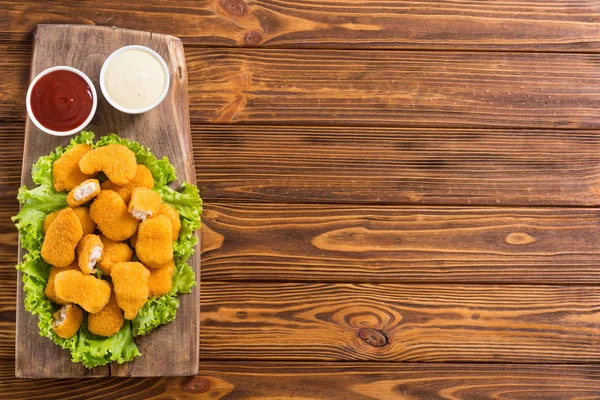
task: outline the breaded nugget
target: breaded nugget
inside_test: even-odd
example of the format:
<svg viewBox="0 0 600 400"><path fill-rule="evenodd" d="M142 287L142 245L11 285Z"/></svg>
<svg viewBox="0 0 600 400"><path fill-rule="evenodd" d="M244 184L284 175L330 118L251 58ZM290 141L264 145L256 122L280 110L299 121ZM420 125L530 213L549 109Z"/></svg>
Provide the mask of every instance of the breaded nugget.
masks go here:
<svg viewBox="0 0 600 400"><path fill-rule="evenodd" d="M80 307L72 304L68 304L61 307L58 311L53 314L54 319L52 327L56 334L64 339L68 339L74 336L77 332L83 320L83 312Z"/></svg>
<svg viewBox="0 0 600 400"><path fill-rule="evenodd" d="M56 218L61 210L57 210L47 215L44 220L42 225L44 234L46 233L49 227Z"/></svg>
<svg viewBox="0 0 600 400"><path fill-rule="evenodd" d="M145 187L151 189L154 187L154 180L152 175L150 171L146 166L138 164L135 177L127 184L121 186L117 185L110 181L106 181L102 183L101 188L104 190L112 190L121 196L126 203L129 203L133 189L137 187Z"/></svg>
<svg viewBox="0 0 600 400"><path fill-rule="evenodd" d="M82 238L77 247L78 265L81 271L88 274L96 273L96 269L95 267L98 261L102 259L104 246L99 236L92 234L88 234Z"/></svg>
<svg viewBox="0 0 600 400"><path fill-rule="evenodd" d="M66 199L67 203L72 207L77 207L88 202L98 195L101 190L100 185L98 180L94 179L88 179L79 185L69 192Z"/></svg>
<svg viewBox="0 0 600 400"><path fill-rule="evenodd" d="M158 208L162 202L161 196L156 192L150 189L143 187L138 187L133 189L128 208L128 210L137 220L143 220L154 215L156 215Z"/></svg>
<svg viewBox="0 0 600 400"><path fill-rule="evenodd" d="M174 208L167 204L163 203L159 206L156 216L163 215L167 217L171 223L172 229L172 240L175 241L178 239L181 227L181 223L178 212Z"/></svg>
<svg viewBox="0 0 600 400"><path fill-rule="evenodd" d="M135 155L130 149L123 145L117 144L110 144L92 150L83 156L79 162L79 166L82 172L86 174L93 174L101 171L104 172L110 181L118 185L125 185L135 177L137 170L137 165Z"/></svg>
<svg viewBox="0 0 600 400"><path fill-rule="evenodd" d="M131 260L133 255L133 251L126 243L116 242L102 235L101 234L100 238L104 246L103 254L97 265L102 270L105 275L110 275L112 266L114 263L121 262L126 262Z"/></svg>
<svg viewBox="0 0 600 400"><path fill-rule="evenodd" d="M52 167L53 171L53 184L54 188L57 192L66 191L70 191L78 185L91 177L80 170L79 165L80 159L92 149L88 144L77 144L62 155L59 159L54 162Z"/></svg>
<svg viewBox="0 0 600 400"><path fill-rule="evenodd" d="M44 292L45 296L51 301L55 303L63 305L68 303L68 302L56 296L55 289L55 280L56 274L62 271L71 270L79 270L77 261L75 261L67 267L63 268L51 267L49 273L47 283Z"/></svg>
<svg viewBox="0 0 600 400"><path fill-rule="evenodd" d="M150 276L148 280L148 285L149 289L150 297L155 297L160 296L166 294L171 290L172 286L172 279L175 268L175 265L173 261L171 261L157 269L150 269Z"/></svg>
<svg viewBox="0 0 600 400"><path fill-rule="evenodd" d="M148 299L149 292L148 285L149 272L140 262L122 262L114 264L111 270L111 278L113 282L116 299L119 306L123 311L126 319L131 320L135 318L140 308L145 304Z"/></svg>
<svg viewBox="0 0 600 400"><path fill-rule="evenodd" d="M172 230L171 224L168 218L164 215L160 215L155 217L149 218L140 223L135 249L138 259L145 265L151 268L156 268L167 263L173 259L173 253Z"/></svg>
<svg viewBox="0 0 600 400"><path fill-rule="evenodd" d="M113 191L107 190L103 190L96 198L90 206L90 217L96 223L99 230L108 238L115 241L121 241L129 238L136 233L138 226L138 220L127 211L127 206L121 197Z"/></svg>
<svg viewBox="0 0 600 400"><path fill-rule="evenodd" d="M83 235L94 233L96 228L96 224L91 220L89 213L89 209L85 207L77 207L72 209L78 217L81 223L83 231ZM56 218L60 210L59 210L47 215L43 223L43 231L45 235L50 225Z"/></svg>
<svg viewBox="0 0 600 400"><path fill-rule="evenodd" d="M45 236L41 251L42 258L48 263L59 268L64 268L70 265L75 259L75 249L83 234L82 225L79 219L72 208L67 208L60 211L53 223L49 227Z"/></svg>
<svg viewBox="0 0 600 400"><path fill-rule="evenodd" d="M83 235L92 234L96 228L96 224L92 220L90 216L89 209L85 207L77 207L73 209L73 210L78 217L81 223L83 231Z"/></svg>
<svg viewBox="0 0 600 400"><path fill-rule="evenodd" d="M89 314L87 323L88 325L88 330L93 334L106 337L110 337L119 332L124 322L124 317L123 312L119 307L116 301L116 298L113 292L109 301L105 307L100 311L93 314Z"/></svg>
<svg viewBox="0 0 600 400"><path fill-rule="evenodd" d="M97 278L93 275L86 274L77 270L60 271L55 278L55 292L58 297L70 303L74 303L79 305L86 311L90 313L95 313L100 311L108 303L111 293L111 286L107 281Z"/></svg>
<svg viewBox="0 0 600 400"><path fill-rule="evenodd" d="M136 234L132 236L129 240L131 247L135 249L135 248L137 241L137 235L138 237L137 232Z"/></svg>

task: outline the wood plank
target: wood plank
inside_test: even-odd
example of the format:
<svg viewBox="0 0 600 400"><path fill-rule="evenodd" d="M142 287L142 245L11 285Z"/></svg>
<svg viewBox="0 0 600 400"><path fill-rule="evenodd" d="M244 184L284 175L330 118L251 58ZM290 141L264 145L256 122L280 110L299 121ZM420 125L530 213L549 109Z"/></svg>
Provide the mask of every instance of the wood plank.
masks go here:
<svg viewBox="0 0 600 400"><path fill-rule="evenodd" d="M112 25L134 29L147 30L150 25L153 30L183 37L185 45L224 46L300 47L322 48L448 49L563 51L597 51L600 47L599 9L595 0L541 2L533 0L492 0L476 2L466 0L422 1L355 1L351 0L298 2L289 0L246 1L242 0L180 0L175 3L168 0L156 0L150 3L134 2L123 8L120 0L107 0L100 3L89 0L79 1L75 4L67 0L53 1L51 5L41 0L24 2L2 1L0 5L7 18L0 25L0 33L8 33L20 38L40 22Z"/></svg>
<svg viewBox="0 0 600 400"><path fill-rule="evenodd" d="M394 126L429 127L484 127L596 129L600 127L600 74L597 55L585 54L465 53L446 52L360 51L260 50L216 49L188 49L187 56L190 79L190 115L194 123L232 123L304 125ZM19 77L20 72L8 70L6 78L0 119L12 120L24 114L23 98L28 83Z"/></svg>
<svg viewBox="0 0 600 400"><path fill-rule="evenodd" d="M238 360L357 361L431 362L524 363L596 363L600 355L600 291L598 287L573 286L441 285L341 284L245 283L203 282L201 304L201 346L203 359Z"/></svg>
<svg viewBox="0 0 600 400"><path fill-rule="evenodd" d="M302 125L393 126L430 127L483 127L596 129L600 127L600 72L597 67L599 57L593 54L459 53L452 52L362 51L261 50L215 49L188 49L187 55L190 78L190 115L194 123L232 123ZM24 116L24 94L28 85L18 70L7 70L1 99L0 120L14 121L16 117Z"/></svg>
<svg viewBox="0 0 600 400"><path fill-rule="evenodd" d="M201 362L199 374L193 377L152 378L57 379L44 379L28 380L16 379L12 376L11 359L0 360L0 374L6 393L6 399L32 399L63 400L66 392L73 396L84 396L88 398L161 399L167 398L209 400L227 399L242 400L273 398L331 399L380 400L399 399L437 399L454 400L507 398L525 400L568 400L595 399L600 389L600 374L598 365L533 365L429 364L410 363L406 364L372 363L216 362Z"/></svg>
<svg viewBox="0 0 600 400"><path fill-rule="evenodd" d="M129 44L142 44L154 49L165 59L169 68L172 84L165 100L155 109L145 114L136 116L134 125L131 116L121 113L114 109L102 98L99 90L98 111L89 128L99 135L117 132L123 137L137 140L154 151L158 156L167 155L176 168L179 178L195 184L194 164L191 155L191 143L187 104L187 79L185 58L181 41L174 37L143 32L100 27L57 25L40 25L35 33L31 77L51 66L63 64L74 66L87 74L98 88L99 71L105 58L116 49ZM138 376L184 375L197 372L198 354L198 286L188 295L182 296L177 318L173 322L158 329L147 336L136 339L139 349L145 355L128 364L112 365L110 372L107 367L89 371L79 364L71 363L68 353L38 334L37 318L24 311L21 277L19 273L19 287L17 299L17 312L16 375L24 377L72 377L92 374L97 375ZM47 154L57 146L67 144L70 138L54 137L42 133L28 120L26 127L23 162L22 184L31 185L31 165L42 155ZM190 261L199 281L199 255L195 255ZM32 354L37 356L39 363L31 363ZM173 338L177 338L177 345L173 345Z"/></svg>
<svg viewBox="0 0 600 400"><path fill-rule="evenodd" d="M303 203L464 205L595 206L600 204L600 137L598 131L475 129L417 129L350 127L282 127L268 126L194 125L192 131L196 176L203 198L210 202L238 201ZM0 124L0 197L14 198L19 185L23 140L21 124Z"/></svg>
<svg viewBox="0 0 600 400"><path fill-rule="evenodd" d="M24 123L0 123L0 202L2 206L0 210L3 214L0 218L0 224L5 223L14 226L10 220L10 217L18 212L18 203L16 199L17 193L21 183L21 177L24 137L23 133L25 125ZM11 231L16 232L16 229L10 229Z"/></svg>
<svg viewBox="0 0 600 400"><path fill-rule="evenodd" d="M207 49L196 49L187 53L190 72L197 84L190 86L191 114L197 123L234 123L298 125L338 125L436 127L580 128L595 129L600 127L600 75L597 55L572 54L475 53L459 52L346 51Z"/></svg>
<svg viewBox="0 0 600 400"><path fill-rule="evenodd" d="M600 218L597 209L410 207L304 205L269 204L227 204L209 203L204 206L202 234L203 251L202 275L205 280L222 280L322 282L517 283L580 284L600 284L600 249L596 240L600 235Z"/></svg>
<svg viewBox="0 0 600 400"><path fill-rule="evenodd" d="M8 276L12 277L16 277L16 271L14 267L18 260L17 256L18 252L18 236L16 228L10 218L18 213L19 207L16 198L4 199L0 197L0 280L4 279ZM13 267L10 269L6 269L7 264Z"/></svg>
<svg viewBox="0 0 600 400"><path fill-rule="evenodd" d="M203 198L209 202L250 201L298 203L496 205L562 205L595 206L600 204L600 138L598 131L477 129L408 129L392 128L227 126L194 126L192 133L197 170L197 179Z"/></svg>
<svg viewBox="0 0 600 400"><path fill-rule="evenodd" d="M4 78L0 80L0 122L10 122L16 125L23 125L26 115L25 99L29 81L30 62L32 51L32 45L30 40L16 42L3 40L2 34L0 32L0 69ZM23 128L19 132L19 136L23 136Z"/></svg>
<svg viewBox="0 0 600 400"><path fill-rule="evenodd" d="M239 201L366 204L489 205L596 206L600 204L600 136L597 131L474 129L408 129L392 128L232 126L227 125L207 126L194 125L192 129L196 175L203 198L210 202ZM20 124L0 124L0 167L0 187L3 196L14 197L19 184L22 136L19 132Z"/></svg>
<svg viewBox="0 0 600 400"><path fill-rule="evenodd" d="M16 271L13 265L0 265L0 269L6 269L10 267L14 273L14 279L0 279L0 358L11 358L14 360L10 363L14 365L15 347L16 315ZM14 368L10 373L14 376ZM0 394L2 392L0 382Z"/></svg>

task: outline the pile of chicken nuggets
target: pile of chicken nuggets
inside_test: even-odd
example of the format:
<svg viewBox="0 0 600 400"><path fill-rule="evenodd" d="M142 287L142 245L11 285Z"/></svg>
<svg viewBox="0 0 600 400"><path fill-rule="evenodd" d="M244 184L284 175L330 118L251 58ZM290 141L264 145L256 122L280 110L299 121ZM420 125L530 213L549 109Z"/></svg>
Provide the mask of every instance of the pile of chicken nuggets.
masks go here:
<svg viewBox="0 0 600 400"><path fill-rule="evenodd" d="M178 238L181 224L177 211L162 201L160 195L152 190L154 182L151 172L143 165L137 165L135 154L126 146L113 144L93 149L88 144L78 144L63 154L52 166L55 191L68 191L67 199L68 207L49 214L42 225L45 235L41 251L42 257L51 267L45 292L46 297L62 307L54 314L53 329L60 337L69 338L76 334L84 319L84 311L88 313L87 328L93 334L109 337L120 331L125 319L132 320L149 298L168 293L171 289L174 270L173 242ZM95 177L101 171L109 178L101 184ZM97 269L102 270L102 276L97 278Z"/></svg>

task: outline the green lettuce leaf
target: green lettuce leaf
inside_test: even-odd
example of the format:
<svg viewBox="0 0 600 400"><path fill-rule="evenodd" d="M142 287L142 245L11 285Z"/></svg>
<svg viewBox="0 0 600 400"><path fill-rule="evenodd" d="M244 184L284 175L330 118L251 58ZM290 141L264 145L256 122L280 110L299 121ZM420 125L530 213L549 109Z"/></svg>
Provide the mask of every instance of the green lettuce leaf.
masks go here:
<svg viewBox="0 0 600 400"><path fill-rule="evenodd" d="M157 298L150 299L140 310L137 317L132 321L133 335L136 336L147 334L158 326L168 323L175 319L178 307L179 307L179 300L175 297L167 294Z"/></svg>
<svg viewBox="0 0 600 400"><path fill-rule="evenodd" d="M85 367L90 368L107 364L114 361L120 364L132 360L141 354L134 342L130 322L126 320L119 332L114 336L107 338L97 336L90 333L87 329L87 321L83 322L71 350L72 358L72 362L81 362Z"/></svg>
<svg viewBox="0 0 600 400"><path fill-rule="evenodd" d="M177 261L176 266L173 277L173 284L170 292L168 293L171 295L175 295L181 293L186 293L186 294L191 292L192 287L196 286L195 274L190 265L183 261Z"/></svg>

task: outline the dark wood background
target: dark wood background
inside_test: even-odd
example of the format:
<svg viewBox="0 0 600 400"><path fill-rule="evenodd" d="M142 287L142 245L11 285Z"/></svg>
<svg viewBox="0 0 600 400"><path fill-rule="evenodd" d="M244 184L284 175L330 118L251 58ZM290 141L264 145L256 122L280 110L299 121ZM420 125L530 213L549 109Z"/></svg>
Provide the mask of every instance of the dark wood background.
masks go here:
<svg viewBox="0 0 600 400"><path fill-rule="evenodd" d="M451 399L600 399L600 1L491 0L487 1L324 1L259 0L55 1L0 1L0 393L2 398L156 398ZM188 64L190 112L197 181L203 198L200 369L196 377L144 379L19 380L14 378L17 234L9 218L19 210L15 197L20 178L27 87L31 54L31 32L38 23L69 23L106 25L171 34L183 39Z"/></svg>

